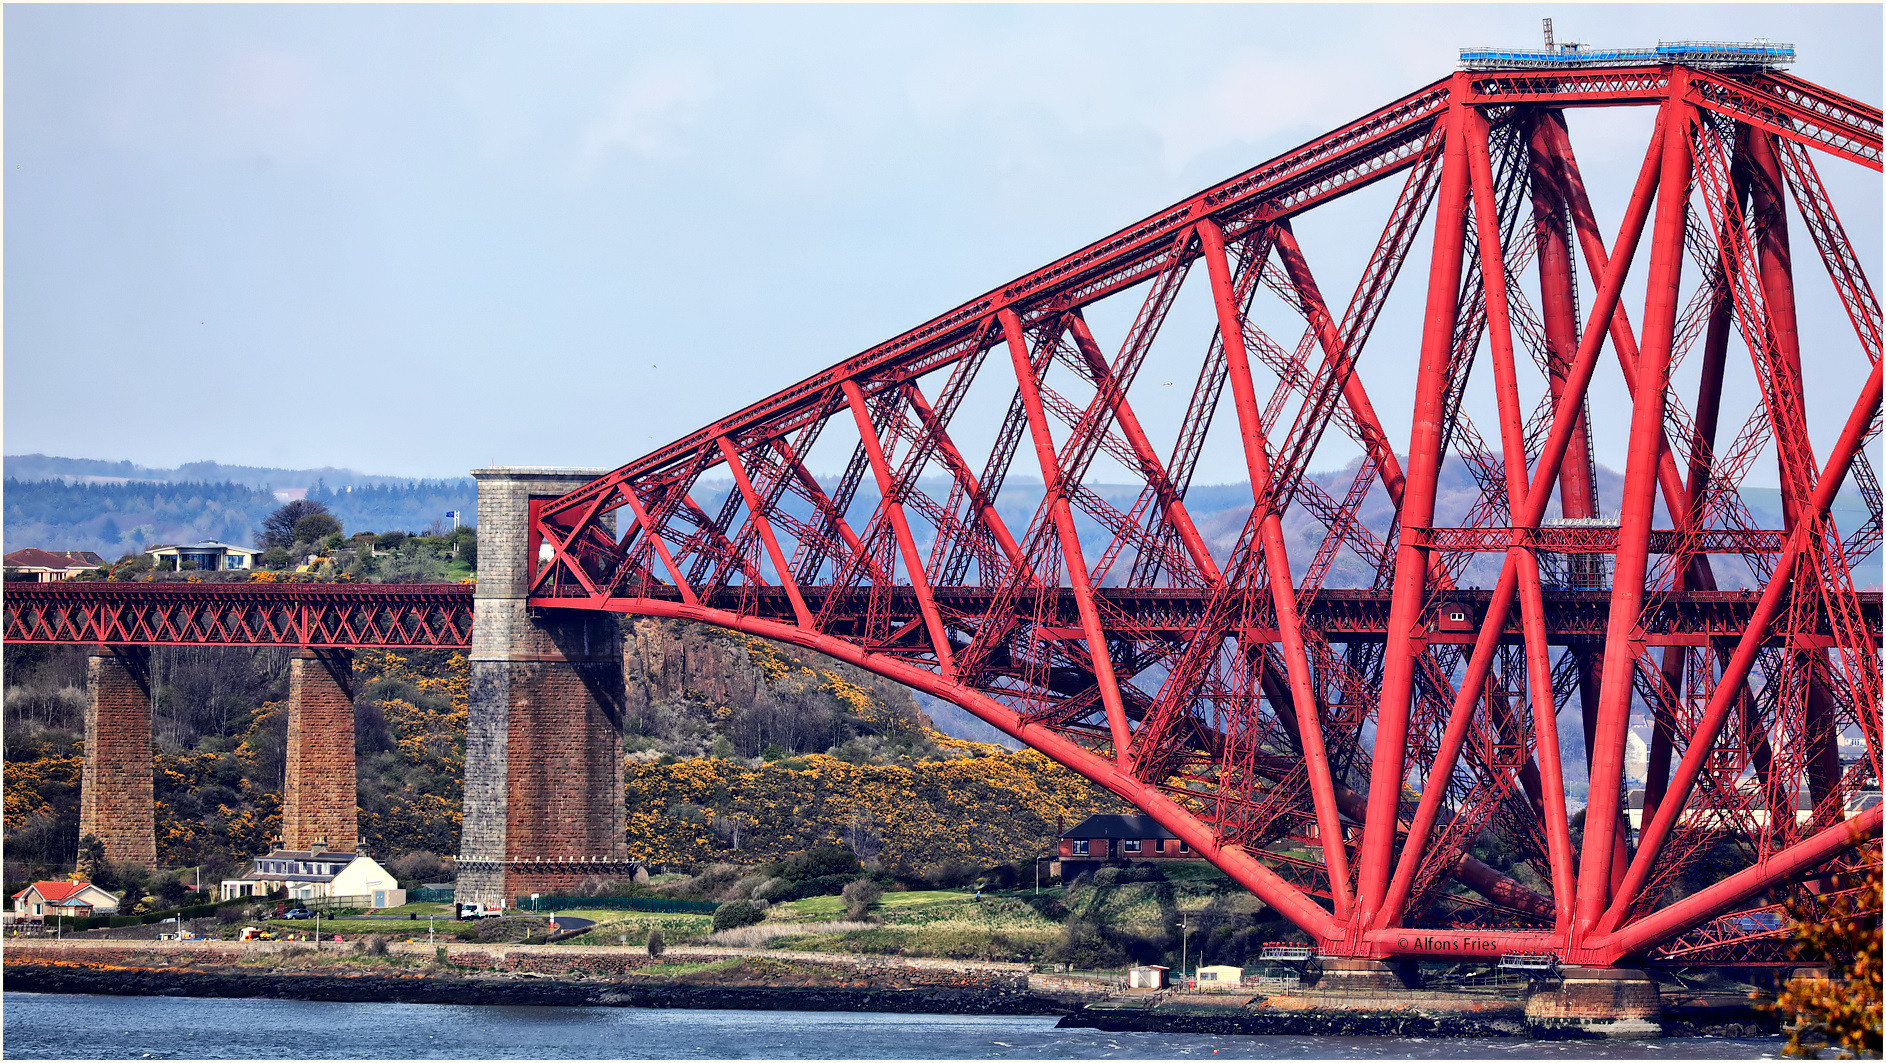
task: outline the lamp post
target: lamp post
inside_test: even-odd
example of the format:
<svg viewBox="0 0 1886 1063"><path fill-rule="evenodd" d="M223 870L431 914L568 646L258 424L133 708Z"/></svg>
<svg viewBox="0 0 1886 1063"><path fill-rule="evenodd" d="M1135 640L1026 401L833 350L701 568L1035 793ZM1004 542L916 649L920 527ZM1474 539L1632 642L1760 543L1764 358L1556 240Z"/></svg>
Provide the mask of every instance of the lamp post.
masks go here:
<svg viewBox="0 0 1886 1063"><path fill-rule="evenodd" d="M1182 939L1182 952L1181 975L1182 983L1186 978L1186 970L1189 959L1189 924L1186 917L1182 912L1181 917Z"/></svg>

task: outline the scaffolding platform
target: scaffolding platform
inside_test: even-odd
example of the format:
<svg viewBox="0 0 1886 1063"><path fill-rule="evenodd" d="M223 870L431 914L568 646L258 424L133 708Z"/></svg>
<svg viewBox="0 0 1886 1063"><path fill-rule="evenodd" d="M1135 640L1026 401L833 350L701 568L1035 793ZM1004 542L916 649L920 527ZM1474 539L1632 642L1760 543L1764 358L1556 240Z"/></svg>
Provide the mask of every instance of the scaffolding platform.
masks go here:
<svg viewBox="0 0 1886 1063"><path fill-rule="evenodd" d="M1796 59L1794 45L1761 41L1751 42L1680 41L1659 43L1653 48L1595 48L1577 43L1540 48L1522 49L1478 47L1460 49L1459 65L1462 70L1481 71L1539 68L1630 66L1676 64L1706 69L1774 68L1791 64Z"/></svg>

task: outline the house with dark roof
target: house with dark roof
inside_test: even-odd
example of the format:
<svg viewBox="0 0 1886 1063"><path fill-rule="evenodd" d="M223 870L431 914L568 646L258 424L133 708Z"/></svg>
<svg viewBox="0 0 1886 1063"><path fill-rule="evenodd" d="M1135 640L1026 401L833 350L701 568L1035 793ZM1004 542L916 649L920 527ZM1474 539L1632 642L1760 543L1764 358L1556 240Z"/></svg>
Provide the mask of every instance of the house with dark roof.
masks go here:
<svg viewBox="0 0 1886 1063"><path fill-rule="evenodd" d="M41 922L48 916L83 917L118 913L119 897L88 882L78 881L37 881L12 896L15 918L30 922Z"/></svg>
<svg viewBox="0 0 1886 1063"><path fill-rule="evenodd" d="M89 551L51 551L27 547L4 555L5 580L17 582L53 582L67 579L74 575L103 567L107 564L97 553Z"/></svg>
<svg viewBox="0 0 1886 1063"><path fill-rule="evenodd" d="M1084 871L1091 871L1112 862L1196 861L1202 858L1174 834L1148 816L1103 814L1091 816L1061 834L1059 841L1059 872L1065 881Z"/></svg>
<svg viewBox="0 0 1886 1063"><path fill-rule="evenodd" d="M365 900L361 907L393 907L404 903L404 891L399 889L395 877L365 853L330 851L317 842L307 850L277 849L253 859L249 871L239 878L222 880L219 897L225 900L243 897L267 897L279 888L289 900L303 902L342 897Z"/></svg>

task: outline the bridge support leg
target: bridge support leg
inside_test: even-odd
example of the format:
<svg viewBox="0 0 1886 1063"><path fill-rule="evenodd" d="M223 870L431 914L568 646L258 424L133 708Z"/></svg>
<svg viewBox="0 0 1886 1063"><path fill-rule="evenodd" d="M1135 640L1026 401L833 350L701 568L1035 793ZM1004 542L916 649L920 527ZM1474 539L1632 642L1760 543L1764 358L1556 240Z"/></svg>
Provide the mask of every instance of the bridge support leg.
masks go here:
<svg viewBox="0 0 1886 1063"><path fill-rule="evenodd" d="M1662 1033L1660 999L1656 983L1642 970L1567 966L1560 969L1561 980L1555 989L1549 985L1530 994L1524 1011L1529 1029L1536 1037L1639 1039L1659 1037Z"/></svg>
<svg viewBox="0 0 1886 1063"><path fill-rule="evenodd" d="M316 841L335 851L354 852L358 844L358 804L351 650L301 648L291 662L289 719L283 817L283 848L306 851Z"/></svg>
<svg viewBox="0 0 1886 1063"><path fill-rule="evenodd" d="M85 758L82 771L79 824L80 837L95 836L103 843L106 860L131 861L154 867L156 860L154 809L154 769L151 729L150 648L142 646L100 646L91 653L88 670L89 699L85 716Z"/></svg>
<svg viewBox="0 0 1886 1063"><path fill-rule="evenodd" d="M624 830L624 784L620 724L624 698L619 624L613 614L533 615L526 609L530 571L529 500L558 497L595 478L602 471L498 468L473 471L479 486L479 576L475 596L461 851L456 889L459 900L510 904L517 895L570 892L589 876L628 877L637 867L628 858Z"/></svg>

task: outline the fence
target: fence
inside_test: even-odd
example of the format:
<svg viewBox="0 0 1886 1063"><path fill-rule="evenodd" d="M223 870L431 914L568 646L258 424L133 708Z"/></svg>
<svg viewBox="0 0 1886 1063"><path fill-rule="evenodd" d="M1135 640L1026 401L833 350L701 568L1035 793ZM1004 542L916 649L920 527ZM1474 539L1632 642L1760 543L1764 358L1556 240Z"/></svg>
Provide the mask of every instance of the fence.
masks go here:
<svg viewBox="0 0 1886 1063"><path fill-rule="evenodd" d="M455 899L455 888L441 889L415 888L406 890L406 898L408 903L453 903Z"/></svg>
<svg viewBox="0 0 1886 1063"><path fill-rule="evenodd" d="M680 913L696 914L713 912L719 907L715 902L693 901L651 897L599 897L538 895L515 897L517 909L533 911L553 911L575 909L602 909L640 911L671 914Z"/></svg>

